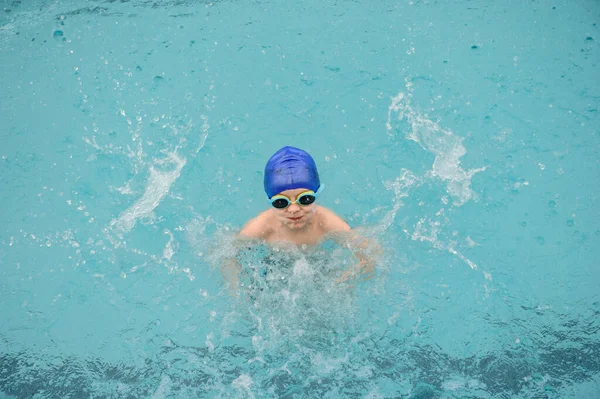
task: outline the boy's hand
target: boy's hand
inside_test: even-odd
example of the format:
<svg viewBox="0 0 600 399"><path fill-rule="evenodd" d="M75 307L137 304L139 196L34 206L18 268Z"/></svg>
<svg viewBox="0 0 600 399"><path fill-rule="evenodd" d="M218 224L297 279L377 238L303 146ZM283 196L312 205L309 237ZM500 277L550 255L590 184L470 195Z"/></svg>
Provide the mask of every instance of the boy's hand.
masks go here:
<svg viewBox="0 0 600 399"><path fill-rule="evenodd" d="M364 238L354 231L352 231L349 236L350 240L345 243L359 261L355 265L341 275L336 282L344 282L359 277L364 280L370 279L374 276L375 268L375 261L381 254L381 249L375 241Z"/></svg>
<svg viewBox="0 0 600 399"><path fill-rule="evenodd" d="M228 286L230 294L234 297L239 297L239 274L241 267L237 259L233 258L225 258L222 262L221 272Z"/></svg>
<svg viewBox="0 0 600 399"><path fill-rule="evenodd" d="M354 279L358 276L361 276L363 280L368 280L374 276L374 262L365 259L357 264L352 268L344 272L344 273L335 281L339 283Z"/></svg>

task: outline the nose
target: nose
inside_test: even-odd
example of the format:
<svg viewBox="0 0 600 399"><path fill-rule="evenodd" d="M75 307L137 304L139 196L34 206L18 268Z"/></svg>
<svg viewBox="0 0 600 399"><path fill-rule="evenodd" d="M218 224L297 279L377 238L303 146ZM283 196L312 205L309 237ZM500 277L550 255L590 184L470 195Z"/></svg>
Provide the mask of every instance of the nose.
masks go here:
<svg viewBox="0 0 600 399"><path fill-rule="evenodd" d="M298 213L296 212L300 211L300 206L298 204L294 203L293 203L288 206L288 211L291 213Z"/></svg>

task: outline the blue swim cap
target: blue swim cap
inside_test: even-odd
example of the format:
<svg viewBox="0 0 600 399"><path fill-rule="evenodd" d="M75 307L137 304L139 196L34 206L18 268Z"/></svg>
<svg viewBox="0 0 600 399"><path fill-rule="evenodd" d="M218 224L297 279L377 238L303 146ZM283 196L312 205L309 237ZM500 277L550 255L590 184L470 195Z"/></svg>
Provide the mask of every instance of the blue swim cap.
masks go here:
<svg viewBox="0 0 600 399"><path fill-rule="evenodd" d="M298 148L287 146L277 151L268 161L265 168L264 177L264 188L266 193L269 198L284 191L292 189L303 188L309 189L315 192L320 188L320 181L316 165L312 157L306 152Z"/></svg>

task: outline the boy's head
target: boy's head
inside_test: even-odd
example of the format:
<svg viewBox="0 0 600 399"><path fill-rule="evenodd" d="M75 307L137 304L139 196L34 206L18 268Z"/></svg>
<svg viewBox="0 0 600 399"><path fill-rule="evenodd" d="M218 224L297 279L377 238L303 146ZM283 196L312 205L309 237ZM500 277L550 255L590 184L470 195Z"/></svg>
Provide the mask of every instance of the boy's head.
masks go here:
<svg viewBox="0 0 600 399"><path fill-rule="evenodd" d="M264 177L264 189L269 199L275 195L287 190L302 188L317 192L320 187L320 183L319 176L316 165L312 157L306 152L298 148L287 146L277 151L268 161L265 168Z"/></svg>
<svg viewBox="0 0 600 399"><path fill-rule="evenodd" d="M269 160L265 168L264 179L264 188L267 195L272 202L276 217L281 223L294 230L304 228L312 218L315 208L314 201L321 186L316 165L312 157L303 150L293 147L286 146L277 151Z"/></svg>

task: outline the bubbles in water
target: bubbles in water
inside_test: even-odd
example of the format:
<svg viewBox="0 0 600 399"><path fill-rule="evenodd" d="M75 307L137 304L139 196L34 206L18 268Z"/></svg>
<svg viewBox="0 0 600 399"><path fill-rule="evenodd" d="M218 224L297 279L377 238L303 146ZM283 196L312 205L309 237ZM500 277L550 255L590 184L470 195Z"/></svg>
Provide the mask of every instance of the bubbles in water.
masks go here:
<svg viewBox="0 0 600 399"><path fill-rule="evenodd" d="M63 38L64 34L65 33L61 30L55 30L53 33L53 38L58 39Z"/></svg>

